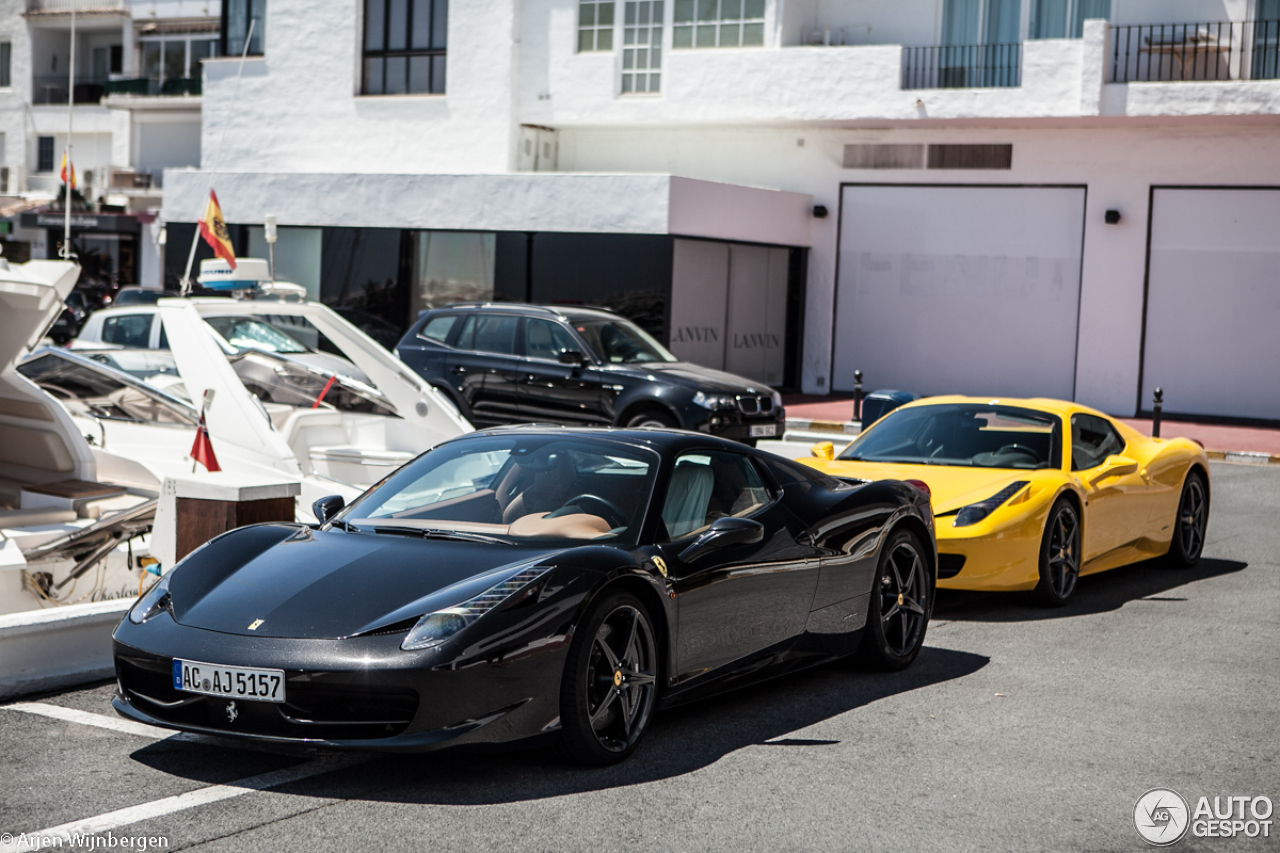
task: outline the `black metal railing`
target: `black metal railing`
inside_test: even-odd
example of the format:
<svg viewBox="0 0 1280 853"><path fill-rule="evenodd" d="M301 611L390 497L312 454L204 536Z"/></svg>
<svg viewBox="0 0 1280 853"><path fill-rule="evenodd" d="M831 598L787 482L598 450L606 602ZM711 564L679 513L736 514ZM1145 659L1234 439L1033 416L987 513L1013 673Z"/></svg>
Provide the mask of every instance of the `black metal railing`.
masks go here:
<svg viewBox="0 0 1280 853"><path fill-rule="evenodd" d="M1021 86L1022 44L1006 44L950 45L923 47L907 47L903 49L903 89L972 88L1004 88Z"/></svg>
<svg viewBox="0 0 1280 853"><path fill-rule="evenodd" d="M202 95L202 78L170 78L162 81L154 78L141 77L113 80L106 82L106 94L110 95L119 94L124 95L155 96Z"/></svg>
<svg viewBox="0 0 1280 853"><path fill-rule="evenodd" d="M1112 27L1112 62L1111 83L1147 82L1261 80L1280 78L1280 20L1199 23L1124 25Z"/></svg>
<svg viewBox="0 0 1280 853"><path fill-rule="evenodd" d="M33 104L66 104L68 97L68 79L66 75L33 76ZM105 92L105 82L92 78L76 78L74 85L74 103L99 103Z"/></svg>

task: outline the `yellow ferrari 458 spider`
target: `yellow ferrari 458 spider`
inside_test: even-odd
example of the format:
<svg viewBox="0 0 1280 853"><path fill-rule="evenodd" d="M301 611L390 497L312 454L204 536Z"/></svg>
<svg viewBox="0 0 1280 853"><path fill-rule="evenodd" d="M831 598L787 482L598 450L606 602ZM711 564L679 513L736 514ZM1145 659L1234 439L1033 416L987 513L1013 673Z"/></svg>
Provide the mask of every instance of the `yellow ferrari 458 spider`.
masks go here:
<svg viewBox="0 0 1280 853"><path fill-rule="evenodd" d="M1202 447L1186 438L1152 439L1088 407L1049 399L984 399L952 396L927 398L898 408L875 423L837 455L831 442L818 443L802 462L831 475L873 480L890 478L915 481L931 492L939 555L939 587L974 590L1033 590L1041 602L1052 607L1064 604L1075 588L1078 577L1161 555L1178 567L1195 566L1203 550L1210 503L1208 463Z"/></svg>

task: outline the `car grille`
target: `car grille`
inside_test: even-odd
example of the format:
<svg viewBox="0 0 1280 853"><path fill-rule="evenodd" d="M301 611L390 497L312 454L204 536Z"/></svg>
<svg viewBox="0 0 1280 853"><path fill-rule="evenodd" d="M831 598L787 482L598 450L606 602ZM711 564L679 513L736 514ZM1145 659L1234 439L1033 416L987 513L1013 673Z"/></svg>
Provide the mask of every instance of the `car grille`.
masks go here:
<svg viewBox="0 0 1280 853"><path fill-rule="evenodd" d="M350 740L388 737L404 732L416 714L419 702L417 692L406 688L387 688L306 681L286 675L286 703L276 703L236 700L236 720L230 720L227 713L229 699L177 691L172 686L171 665L167 661L139 658L118 658L116 669L121 691L131 704L148 715L165 722L243 734L256 734L302 739Z"/></svg>
<svg viewBox="0 0 1280 853"><path fill-rule="evenodd" d="M772 413L774 409L774 402L771 396L738 395L736 399L739 410L745 415L751 416L758 415L767 415Z"/></svg>

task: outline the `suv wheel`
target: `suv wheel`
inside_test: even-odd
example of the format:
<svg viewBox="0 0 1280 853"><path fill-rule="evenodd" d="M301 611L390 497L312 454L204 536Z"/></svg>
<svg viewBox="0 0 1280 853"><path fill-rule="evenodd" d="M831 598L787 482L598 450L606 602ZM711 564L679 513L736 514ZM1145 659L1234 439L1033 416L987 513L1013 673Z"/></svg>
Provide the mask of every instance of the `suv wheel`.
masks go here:
<svg viewBox="0 0 1280 853"><path fill-rule="evenodd" d="M645 410L633 416L627 421L626 426L632 428L644 427L667 428L675 428L679 426L675 419L668 413L662 410L654 408Z"/></svg>

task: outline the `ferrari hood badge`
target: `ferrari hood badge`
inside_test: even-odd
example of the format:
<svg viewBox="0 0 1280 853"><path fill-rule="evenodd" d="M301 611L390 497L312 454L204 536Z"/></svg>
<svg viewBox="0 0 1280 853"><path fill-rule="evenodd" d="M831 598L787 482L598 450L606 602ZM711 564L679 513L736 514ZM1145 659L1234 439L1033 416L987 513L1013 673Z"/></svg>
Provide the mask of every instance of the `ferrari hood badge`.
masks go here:
<svg viewBox="0 0 1280 853"><path fill-rule="evenodd" d="M255 630L263 624L265 620L257 619L248 625L248 630Z"/></svg>
<svg viewBox="0 0 1280 853"><path fill-rule="evenodd" d="M665 562L662 557L654 556L652 561L663 577L668 577L668 570Z"/></svg>

